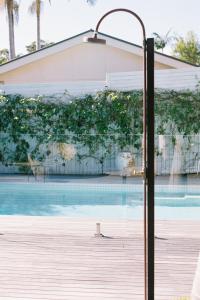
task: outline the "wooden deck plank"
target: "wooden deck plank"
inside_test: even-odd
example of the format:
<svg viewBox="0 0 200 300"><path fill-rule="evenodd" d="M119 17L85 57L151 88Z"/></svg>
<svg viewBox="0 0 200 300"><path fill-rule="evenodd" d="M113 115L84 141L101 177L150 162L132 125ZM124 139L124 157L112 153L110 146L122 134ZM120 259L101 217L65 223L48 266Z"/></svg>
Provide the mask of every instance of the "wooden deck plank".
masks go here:
<svg viewBox="0 0 200 300"><path fill-rule="evenodd" d="M60 217L19 217L0 217L0 224L0 281L0 300L7 300L37 300L94 300L127 300L132 299L143 300L143 224L139 221L102 221L102 232L110 238L94 238L96 220L88 219L77 220ZM169 300L179 296L186 296L190 295L200 244L199 234L200 230L200 222L186 221L158 221L156 225L156 250L156 300Z"/></svg>

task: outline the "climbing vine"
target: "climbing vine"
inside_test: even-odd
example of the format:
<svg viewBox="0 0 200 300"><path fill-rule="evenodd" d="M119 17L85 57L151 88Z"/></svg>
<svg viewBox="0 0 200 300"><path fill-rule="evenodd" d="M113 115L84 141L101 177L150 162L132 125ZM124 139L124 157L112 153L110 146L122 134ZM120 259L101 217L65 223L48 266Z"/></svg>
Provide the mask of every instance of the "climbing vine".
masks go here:
<svg viewBox="0 0 200 300"><path fill-rule="evenodd" d="M70 101L61 101L57 98L49 99L40 97L30 98L23 97L20 95L0 95L0 130L1 134L0 145L0 161L4 164L15 162L23 162L27 161L28 153L34 158L38 160L44 160L46 156L50 155L51 150L47 147L45 151L41 152L40 145L47 145L55 143L63 143L79 145L88 149L87 155L77 151L77 156L94 156L99 150L101 154L99 158L102 162L111 149L114 144L122 150L131 145L136 149L140 149L141 145L141 138L143 130L142 93L141 89L128 92L106 91L97 93L96 95L89 95L79 98L75 98ZM167 90L157 90L155 95L156 134L170 134L174 140L176 134L189 135L199 134L200 130L200 89L197 87L196 91L185 90L181 91Z"/></svg>

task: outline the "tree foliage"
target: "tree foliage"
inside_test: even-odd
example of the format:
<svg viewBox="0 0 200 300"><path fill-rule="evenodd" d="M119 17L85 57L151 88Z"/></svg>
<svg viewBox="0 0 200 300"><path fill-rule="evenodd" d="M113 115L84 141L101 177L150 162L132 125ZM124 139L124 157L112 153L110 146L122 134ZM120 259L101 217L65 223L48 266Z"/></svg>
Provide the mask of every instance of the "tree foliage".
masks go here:
<svg viewBox="0 0 200 300"><path fill-rule="evenodd" d="M170 30L163 36L155 32L153 34L154 39L155 43L155 47L157 50L161 50L163 53L164 48L169 44L173 37L171 36L170 35L171 30Z"/></svg>
<svg viewBox="0 0 200 300"><path fill-rule="evenodd" d="M9 59L9 50L5 48L3 49L1 49L0 52L0 65L6 63Z"/></svg>
<svg viewBox="0 0 200 300"><path fill-rule="evenodd" d="M36 41L32 42L31 44L27 45L26 44L26 49L28 53L31 53L37 50L36 47L37 49L36 45ZM49 42L42 40L40 41L41 47L42 48L44 48L50 46L54 44L53 42Z"/></svg>
<svg viewBox="0 0 200 300"><path fill-rule="evenodd" d="M173 51L174 56L180 59L188 62L194 64L199 65L200 63L200 44L199 40L197 36L194 32L190 31L191 32L188 32L185 38L183 37L178 37L176 38L176 42L174 46Z"/></svg>

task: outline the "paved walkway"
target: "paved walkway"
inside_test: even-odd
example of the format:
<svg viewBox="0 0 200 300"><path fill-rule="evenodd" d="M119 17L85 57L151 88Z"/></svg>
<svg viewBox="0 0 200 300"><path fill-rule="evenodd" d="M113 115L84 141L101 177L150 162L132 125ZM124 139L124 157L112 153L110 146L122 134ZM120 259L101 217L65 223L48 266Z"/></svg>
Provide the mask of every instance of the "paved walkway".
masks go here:
<svg viewBox="0 0 200 300"><path fill-rule="evenodd" d="M0 217L0 300L27 300L31 299L38 300L130 300L143 300L143 224L139 221L111 221L102 222L102 231L107 238L94 238L96 220L78 220L61 217ZM190 293L200 247L200 222L166 221L161 221L156 224L156 279L156 300L175 300L177 296L188 296Z"/></svg>

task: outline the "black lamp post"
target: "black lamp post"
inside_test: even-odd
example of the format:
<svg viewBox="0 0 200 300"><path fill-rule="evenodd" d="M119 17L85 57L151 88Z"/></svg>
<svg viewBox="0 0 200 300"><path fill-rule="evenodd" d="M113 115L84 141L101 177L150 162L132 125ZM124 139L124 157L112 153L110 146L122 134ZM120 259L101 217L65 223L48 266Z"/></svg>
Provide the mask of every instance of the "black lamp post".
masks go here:
<svg viewBox="0 0 200 300"><path fill-rule="evenodd" d="M143 40L143 69L144 73L143 82L143 162L144 196L144 296L145 300L154 300L154 39L150 38L146 39L146 35L144 23L136 13L128 9L119 8L110 11L103 15L97 24L95 32L93 37L89 37L84 41L99 44L107 44L105 39L98 38L98 34L99 28L102 22L107 16L116 12L125 12L134 16L139 22L142 28Z"/></svg>

